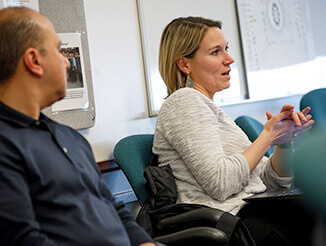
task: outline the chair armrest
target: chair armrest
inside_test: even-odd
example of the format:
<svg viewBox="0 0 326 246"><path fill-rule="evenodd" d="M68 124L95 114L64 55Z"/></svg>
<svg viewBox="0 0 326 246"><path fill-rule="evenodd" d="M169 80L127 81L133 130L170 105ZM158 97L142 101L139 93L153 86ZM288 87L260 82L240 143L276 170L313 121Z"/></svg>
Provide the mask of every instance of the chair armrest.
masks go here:
<svg viewBox="0 0 326 246"><path fill-rule="evenodd" d="M155 237L154 240L161 243L171 246L179 245L203 245L207 246L212 245L217 246L221 246L226 244L228 239L226 234L220 230L215 228L207 227L195 227L163 236Z"/></svg>
<svg viewBox="0 0 326 246"><path fill-rule="evenodd" d="M157 229L160 231L180 231L188 228L199 227L210 227L215 228L217 223L221 217L225 212L221 210L210 208L201 208L170 217L160 220L157 225Z"/></svg>

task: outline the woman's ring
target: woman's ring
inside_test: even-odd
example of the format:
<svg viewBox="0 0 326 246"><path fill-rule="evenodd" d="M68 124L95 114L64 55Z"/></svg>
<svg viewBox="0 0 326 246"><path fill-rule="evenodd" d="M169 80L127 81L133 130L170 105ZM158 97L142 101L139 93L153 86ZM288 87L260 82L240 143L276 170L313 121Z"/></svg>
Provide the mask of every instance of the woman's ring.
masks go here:
<svg viewBox="0 0 326 246"><path fill-rule="evenodd" d="M293 138L297 137L298 135L298 133L297 132L293 132Z"/></svg>

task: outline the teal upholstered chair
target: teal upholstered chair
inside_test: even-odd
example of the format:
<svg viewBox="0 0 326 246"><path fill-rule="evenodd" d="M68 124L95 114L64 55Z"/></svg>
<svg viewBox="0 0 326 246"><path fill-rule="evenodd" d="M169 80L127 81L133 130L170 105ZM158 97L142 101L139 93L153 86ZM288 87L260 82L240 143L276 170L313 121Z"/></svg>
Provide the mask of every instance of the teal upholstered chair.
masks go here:
<svg viewBox="0 0 326 246"><path fill-rule="evenodd" d="M195 245L192 243L207 245L225 245L227 241L227 237L224 232L215 228L211 225L216 225L220 217L225 212L209 208L204 208L202 209L198 209L161 220L157 226L161 230L159 236L153 239L157 241L169 245ZM143 134L139 135L132 135L119 140L114 149L114 157L117 164L122 170L129 181L141 205L142 206L151 193L143 174L152 157L153 134Z"/></svg>
<svg viewBox="0 0 326 246"><path fill-rule="evenodd" d="M251 142L254 142L258 136L259 136L263 129L263 124L256 120L248 116L239 116L235 121L235 122L246 134ZM269 157L273 152L274 151L274 147L272 147L266 152L265 156Z"/></svg>
<svg viewBox="0 0 326 246"><path fill-rule="evenodd" d="M147 167L152 156L153 134L144 134L140 135L135 135L129 136L120 140L116 145L114 149L114 157L116 162L122 170L126 176L134 191L140 203L143 204L149 195L149 188L146 184L146 180L143 174L146 167Z"/></svg>
<svg viewBox="0 0 326 246"><path fill-rule="evenodd" d="M315 122L311 129L313 132L316 131L326 131L326 88L323 88L319 89L313 90L307 93L301 98L300 105L300 110L302 110L308 106L312 107L311 108L310 115L311 113L313 119Z"/></svg>

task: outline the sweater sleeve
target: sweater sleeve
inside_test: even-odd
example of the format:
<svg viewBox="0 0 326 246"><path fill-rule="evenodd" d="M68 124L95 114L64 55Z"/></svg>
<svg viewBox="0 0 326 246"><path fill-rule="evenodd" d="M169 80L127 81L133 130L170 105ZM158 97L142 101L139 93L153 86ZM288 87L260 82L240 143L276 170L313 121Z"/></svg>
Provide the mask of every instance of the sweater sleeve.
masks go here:
<svg viewBox="0 0 326 246"><path fill-rule="evenodd" d="M179 93L165 105L161 110L159 116L160 117L157 129L168 141L180 156L189 170L205 192L213 198L220 201L224 201L230 196L239 192L248 184L250 173L248 164L245 158L240 152L232 155L227 155L223 149L222 141L229 141L224 139L220 139L220 127L217 119L218 109L210 100L194 90L186 89L186 95Z"/></svg>

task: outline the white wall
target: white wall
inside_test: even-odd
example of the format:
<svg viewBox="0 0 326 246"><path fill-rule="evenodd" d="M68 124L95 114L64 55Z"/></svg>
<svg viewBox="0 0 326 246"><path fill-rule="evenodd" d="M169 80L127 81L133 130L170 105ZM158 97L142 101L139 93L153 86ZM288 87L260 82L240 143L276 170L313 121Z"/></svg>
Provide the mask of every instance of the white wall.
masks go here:
<svg viewBox="0 0 326 246"><path fill-rule="evenodd" d="M96 122L92 129L80 131L91 143L97 162L111 158L113 147L117 140L125 136L136 133L153 133L155 125L155 119L149 119L148 116L141 47L136 4L135 0L84 0L85 7L86 21L88 33L94 90L96 114Z"/></svg>
<svg viewBox="0 0 326 246"><path fill-rule="evenodd" d="M120 138L137 133L154 133L156 118L149 118L148 114L145 83L139 30L137 13L136 0L84 0L90 52L94 90L96 113L96 122L93 128L80 131L91 143L97 161L111 159L114 145ZM249 115L265 123L265 112L270 111L276 115L283 104L292 104L298 108L300 96L279 99L246 103L222 107L233 119L244 114ZM325 0L308 0L311 6L313 26L313 31L318 34L317 48L321 49L322 55L326 55L325 43L326 39L325 16L326 5Z"/></svg>

